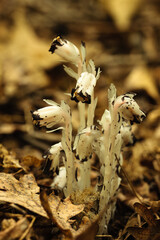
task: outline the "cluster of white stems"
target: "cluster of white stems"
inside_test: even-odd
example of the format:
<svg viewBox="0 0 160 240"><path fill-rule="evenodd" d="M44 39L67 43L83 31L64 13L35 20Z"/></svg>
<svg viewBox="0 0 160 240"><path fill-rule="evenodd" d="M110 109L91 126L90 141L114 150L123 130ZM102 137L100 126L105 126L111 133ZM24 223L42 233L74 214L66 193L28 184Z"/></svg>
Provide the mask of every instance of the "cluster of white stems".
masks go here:
<svg viewBox="0 0 160 240"><path fill-rule="evenodd" d="M95 111L97 100L94 96L94 88L100 76L100 68L96 72L94 63L91 59L86 65L86 52L85 45L82 41L80 50L72 43L57 36L53 41L49 51L57 54L67 61L73 64L77 67L77 72L66 66L64 68L68 75L76 79L76 86L71 92L70 96L78 105L80 125L76 135L73 140L72 131L72 118L70 108L67 103L62 100L60 105L50 100L44 100L49 106L43 108L31 113L35 124L41 127L44 126L52 132L58 129L52 129L55 124L60 124L62 131L62 137L60 142L52 146L49 152L50 160L52 160L50 169L58 174L54 179L52 187L61 189L67 197L75 191L82 191L87 188L91 187L90 175L91 169L91 160L93 153L96 154L100 162L101 187L96 186L94 191L100 191L99 208L99 212L106 210L99 224L99 232L104 234L107 230L107 225L113 214L115 209L115 198L121 181L118 172L123 162L122 151L123 146L127 143L132 143L132 139L131 126L133 122L139 123L144 119L145 115L140 109L134 98L135 94L126 94L116 97L116 88L112 83L108 91L109 110L105 110L100 120L95 125L94 121ZM64 165L60 167L60 158ZM85 116L85 111L87 107L87 116ZM62 157L62 152L65 153Z"/></svg>

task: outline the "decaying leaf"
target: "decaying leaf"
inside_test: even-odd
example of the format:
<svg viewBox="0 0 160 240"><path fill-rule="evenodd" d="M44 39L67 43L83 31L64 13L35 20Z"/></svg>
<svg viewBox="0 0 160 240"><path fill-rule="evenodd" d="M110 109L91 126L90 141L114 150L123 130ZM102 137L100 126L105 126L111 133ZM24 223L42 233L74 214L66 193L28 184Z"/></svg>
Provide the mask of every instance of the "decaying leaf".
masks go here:
<svg viewBox="0 0 160 240"><path fill-rule="evenodd" d="M15 25L9 34L10 38L0 44L0 49L1 53L0 60L1 65L0 74L3 78L4 83L3 88L5 96L11 96L16 95L19 87L23 88L24 92L26 86L32 85L32 92L34 88L40 88L45 86L48 84L48 80L47 76L44 72L44 69L47 69L58 64L60 58L56 56L52 57L48 52L48 43L38 38L32 29L27 22L24 17L23 12L20 11L15 13Z"/></svg>
<svg viewBox="0 0 160 240"><path fill-rule="evenodd" d="M146 222L150 225L154 225L155 221L155 218L153 213L152 210L147 208L146 206L139 203L135 203L134 206L135 211L141 216L143 217Z"/></svg>
<svg viewBox="0 0 160 240"><path fill-rule="evenodd" d="M158 201L150 201L149 203L154 212L156 212L160 210L160 200Z"/></svg>
<svg viewBox="0 0 160 240"><path fill-rule="evenodd" d="M22 177L21 177L19 181L12 176L11 174L1 173L0 174L0 201L2 201L17 204L26 208L27 209L44 217L48 217L41 204L39 197L39 187L38 187L33 175L31 174L27 174ZM61 202L59 197L57 197L52 194L51 194L48 199L51 209L52 212L58 217L62 224L66 224L67 220L83 211L84 206L82 205L74 205L67 199L62 202Z"/></svg>
<svg viewBox="0 0 160 240"><path fill-rule="evenodd" d="M137 216L135 216L135 214L131 216L127 222L125 226L125 227L121 233L121 235L122 237L125 233L126 235L127 229L127 228L137 226L138 222L137 220Z"/></svg>
<svg viewBox="0 0 160 240"><path fill-rule="evenodd" d="M143 227L128 227L127 230L129 233L133 235L136 239L137 240L150 240L158 234L160 233L160 219L156 219L152 210L152 209L147 208L146 206L139 203L135 203L134 206L135 210L145 221L148 225L147 226L143 225L141 226Z"/></svg>
<svg viewBox="0 0 160 240"><path fill-rule="evenodd" d="M15 156L14 155L9 153L7 149L1 144L0 145L0 163L3 168L5 168L10 169L8 168L14 169L18 169L23 167L19 164L19 160L15 158Z"/></svg>
<svg viewBox="0 0 160 240"><path fill-rule="evenodd" d="M82 220L82 222L80 228L77 232L75 238L75 240L94 240L96 235L98 231L98 226L99 218L100 218L98 215L92 223L89 221L86 222L85 220L85 216Z"/></svg>
<svg viewBox="0 0 160 240"><path fill-rule="evenodd" d="M158 90L157 90L155 82L153 77L150 71L144 66L138 66L134 68L128 76L125 81L125 85L127 90L129 91L132 90L145 90L149 96L156 100L158 100L159 96Z"/></svg>
<svg viewBox="0 0 160 240"><path fill-rule="evenodd" d="M113 1L107 0L101 0L106 10L112 17L117 27L120 31L124 31L128 29L130 26L131 20L133 16L137 11L142 3L142 0L131 0L133 1L127 0L111 0Z"/></svg>
<svg viewBox="0 0 160 240"><path fill-rule="evenodd" d="M51 207L48 200L48 197L45 191L43 191L40 193L40 197L41 203L49 218L50 218L54 225L55 223L61 231L68 237L68 236L72 238L72 234L73 230L70 225L69 223L64 221L65 222L60 221L63 220L59 218L58 210L58 206L57 209L57 211L52 212Z"/></svg>
<svg viewBox="0 0 160 240"><path fill-rule="evenodd" d="M68 206L72 206L71 205L69 198L66 199L65 204L63 204L61 214L63 214L64 219L60 218L59 214L59 210L58 210L60 206L57 208L57 212L55 211L51 211L51 206L49 203L48 198L45 192L43 190L40 195L41 202L48 216L52 221L52 222L58 226L60 230L64 233L65 237L65 240L94 240L97 232L98 230L98 223L100 216L99 214L92 223L87 216L85 216L83 217L80 225L79 224L79 229L76 231L73 229L67 221L68 220L68 216L67 212Z"/></svg>

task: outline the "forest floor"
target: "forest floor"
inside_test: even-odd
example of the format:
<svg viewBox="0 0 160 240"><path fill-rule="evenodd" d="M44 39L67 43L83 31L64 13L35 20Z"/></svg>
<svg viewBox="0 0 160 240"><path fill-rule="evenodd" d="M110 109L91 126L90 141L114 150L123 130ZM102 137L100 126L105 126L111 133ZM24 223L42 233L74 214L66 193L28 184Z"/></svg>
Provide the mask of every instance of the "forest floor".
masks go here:
<svg viewBox="0 0 160 240"><path fill-rule="evenodd" d="M56 239L68 239L91 240L95 239L132 240L160 240L160 234L160 105L160 6L158 1L148 1L134 0L133 6L125 1L125 10L116 0L110 5L107 0L101 1L89 1L53 0L42 1L14 0L10 1L2 0L0 6L0 123L0 240L17 239L35 240ZM137 93L136 100L141 108L146 114L146 118L141 124L133 125L133 130L136 140L134 145L125 147L123 151L124 162L120 173L122 180L119 191L114 218L109 222L108 235L104 236L97 236L97 218L91 224L86 217L79 224L80 232L76 237L72 237L64 230L75 224L84 209L84 204L75 205L71 198L61 200L53 191L44 187L48 179L47 173L41 171L44 162L43 153L52 145L60 141L61 136L60 131L49 134L43 130L38 130L33 127L30 111L46 106L42 99L51 99L58 103L63 99L71 106L73 117L73 132L75 133L79 123L78 112L75 102L71 101L65 93L69 93L76 83L64 72L61 59L57 56L48 52L52 39L59 34L79 47L82 40L86 43L87 55L87 60L93 59L97 68L101 69L101 76L95 89L95 94L98 99L95 122L102 117L104 110L108 107L107 98L107 92L111 82L117 87L117 96L129 92ZM95 181L95 174L93 170L92 180Z"/></svg>

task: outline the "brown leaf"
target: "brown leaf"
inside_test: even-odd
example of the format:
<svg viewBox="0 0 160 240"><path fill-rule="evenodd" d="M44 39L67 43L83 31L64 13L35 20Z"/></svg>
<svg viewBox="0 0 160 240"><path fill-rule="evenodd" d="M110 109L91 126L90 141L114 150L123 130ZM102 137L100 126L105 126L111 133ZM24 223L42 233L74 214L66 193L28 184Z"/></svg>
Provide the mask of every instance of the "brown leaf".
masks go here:
<svg viewBox="0 0 160 240"><path fill-rule="evenodd" d="M7 169L11 168L14 169L21 168L23 167L19 164L19 160L15 158L15 156L14 155L9 153L7 149L1 144L0 145L0 158L2 162L1 163L2 167L5 168L9 168Z"/></svg>
<svg viewBox="0 0 160 240"><path fill-rule="evenodd" d="M113 1L107 0L99 0L103 3L104 7L106 10L112 17L117 27L120 31L124 31L128 29L130 25L133 15L135 14L142 2L142 0L131 0L133 1L127 0L111 0Z"/></svg>
<svg viewBox="0 0 160 240"><path fill-rule="evenodd" d="M88 221L86 222L84 218L82 220L84 221L83 226L81 224L81 228L77 231L75 238L75 240L94 240L96 235L98 231L98 226L99 228L98 224L99 220L99 216L97 216L93 222Z"/></svg>
<svg viewBox="0 0 160 240"><path fill-rule="evenodd" d="M155 210L155 212L160 210L160 200L158 201L150 201L150 205L153 210L154 212Z"/></svg>
<svg viewBox="0 0 160 240"><path fill-rule="evenodd" d="M69 223L67 221L63 221L61 217L59 216L58 209L57 210L57 211L52 212L48 199L48 197L45 191L44 190L40 193L40 197L41 203L48 216L54 224L56 224L59 229L65 234L65 236L72 238L73 238L72 233L74 231L71 227ZM59 208L60 204L59 206L56 208Z"/></svg>
<svg viewBox="0 0 160 240"><path fill-rule="evenodd" d="M135 211L141 216L143 217L146 222L150 225L155 225L155 218L153 213L151 209L149 209L144 205L141 204L137 202L137 203L134 204Z"/></svg>
<svg viewBox="0 0 160 240"><path fill-rule="evenodd" d="M34 89L40 88L48 85L48 78L44 71L46 69L50 68L59 64L59 58L56 54L54 57L48 52L49 43L44 41L37 37L33 30L27 22L24 17L23 11L19 11L21 12L16 12L14 17L15 21L14 27L12 28L8 39L2 43L0 43L0 52L1 50L0 63L4 66L0 70L0 74L3 74L4 82L5 83L3 87L5 96L12 96L17 94L18 89L23 87L23 95L26 90L24 86L32 85L31 92ZM18 93L21 94L21 92Z"/></svg>
<svg viewBox="0 0 160 240"><path fill-rule="evenodd" d="M154 99L157 100L159 99L159 94L156 85L155 81L150 71L144 66L137 66L139 67L135 67L128 76L125 81L125 86L128 91L139 90L145 90L148 94L150 96Z"/></svg>
<svg viewBox="0 0 160 240"><path fill-rule="evenodd" d="M43 190L40 195L40 197L42 205L47 213L48 217L52 220L52 222L58 226L60 230L64 233L65 237L65 240L94 240L97 232L98 230L98 222L101 215L101 214L96 217L92 223L89 218L86 216L83 217L80 226L79 224L79 228L76 232L70 225L68 221L70 213L74 212L74 208L75 206L71 203L69 198L65 199L65 200L62 204L61 201L58 207L57 206L57 211L51 211L51 207L49 203L48 198L45 192Z"/></svg>
<svg viewBox="0 0 160 240"><path fill-rule="evenodd" d="M127 222L124 229L123 228L122 235L124 235L126 233L128 228L130 227L137 226L138 223L137 218L135 215L132 215Z"/></svg>
<svg viewBox="0 0 160 240"><path fill-rule="evenodd" d="M153 213L152 209L147 208L146 206L139 203L135 203L134 206L135 210L148 224L147 226L143 225L142 227L128 227L127 230L129 233L133 235L136 239L137 240L150 240L154 238L159 232L160 234L160 221L159 219L155 219L154 213Z"/></svg>
<svg viewBox="0 0 160 240"><path fill-rule="evenodd" d="M44 217L48 217L41 204L39 197L39 187L38 187L34 177L32 174L27 174L22 177L21 177L19 181L12 176L11 174L1 173L0 174L0 201L10 202L11 203L18 204L33 212L38 214ZM62 203L59 198L51 194L48 200L53 214L57 214L61 220L62 224L66 224L66 221L70 218L78 214L82 211L84 207L81 203L81 205L73 205L68 199L66 200Z"/></svg>
<svg viewBox="0 0 160 240"><path fill-rule="evenodd" d="M136 240L150 240L153 238L150 238L151 234L150 233L150 229L148 228L130 227L126 229L128 230L127 231L134 237L135 237Z"/></svg>
<svg viewBox="0 0 160 240"><path fill-rule="evenodd" d="M28 227L29 226L29 222L25 217L21 219L20 220L13 224L8 228L3 231L0 232L0 240L11 240L16 239L21 237L21 236Z"/></svg>

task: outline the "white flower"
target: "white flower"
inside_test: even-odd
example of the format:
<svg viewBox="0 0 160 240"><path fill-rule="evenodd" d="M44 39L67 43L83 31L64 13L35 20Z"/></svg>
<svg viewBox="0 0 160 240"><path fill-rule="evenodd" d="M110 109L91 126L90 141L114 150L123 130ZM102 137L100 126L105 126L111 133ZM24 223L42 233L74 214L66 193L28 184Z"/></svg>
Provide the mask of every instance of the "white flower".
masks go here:
<svg viewBox="0 0 160 240"><path fill-rule="evenodd" d="M52 171L57 173L59 170L59 166L62 159L63 154L63 150L61 142L58 143L51 146L51 147L43 157L46 159L47 159L47 165L49 165L49 169L47 170L54 170Z"/></svg>
<svg viewBox="0 0 160 240"><path fill-rule="evenodd" d="M77 82L75 89L72 89L71 95L71 99L76 101L77 102L81 101L82 103L86 103L90 104L91 102L91 96L94 90L94 88L96 84L97 79L96 78L93 73L83 72Z"/></svg>
<svg viewBox="0 0 160 240"><path fill-rule="evenodd" d="M139 106L133 98L136 95L134 94L125 94L116 98L115 102L114 103L114 111L120 112L118 113L126 120L130 121L132 124L133 122L140 123L145 118L145 114L141 111Z"/></svg>
<svg viewBox="0 0 160 240"><path fill-rule="evenodd" d="M88 160L92 155L93 151L93 147L92 145L94 141L95 140L99 137L101 133L100 132L97 127L93 125L93 126L84 129L78 134L74 147L76 150L76 152L77 158L81 160L81 162L84 162Z"/></svg>
<svg viewBox="0 0 160 240"><path fill-rule="evenodd" d="M80 59L80 54L78 48L73 44L70 41L63 39L59 36L54 39L49 50L52 54L55 53L65 59L66 61L71 62L76 65L79 63Z"/></svg>
<svg viewBox="0 0 160 240"><path fill-rule="evenodd" d="M125 123L123 123L121 127L120 132L122 139L122 147L123 147L134 144L135 140L135 138L131 130L132 130L130 125L128 125Z"/></svg>
<svg viewBox="0 0 160 240"><path fill-rule="evenodd" d="M67 117L67 113L62 106L64 105L63 100L60 106L56 103L50 100L43 100L52 106L48 106L40 109L33 112L31 111L34 124L37 126L41 127L45 126L46 128L50 128L54 126L55 124L64 123L68 116Z"/></svg>
<svg viewBox="0 0 160 240"><path fill-rule="evenodd" d="M60 167L59 172L59 173L54 179L52 185L51 183L51 188L55 189L59 189L61 190L65 187L66 183L66 168L64 167Z"/></svg>

